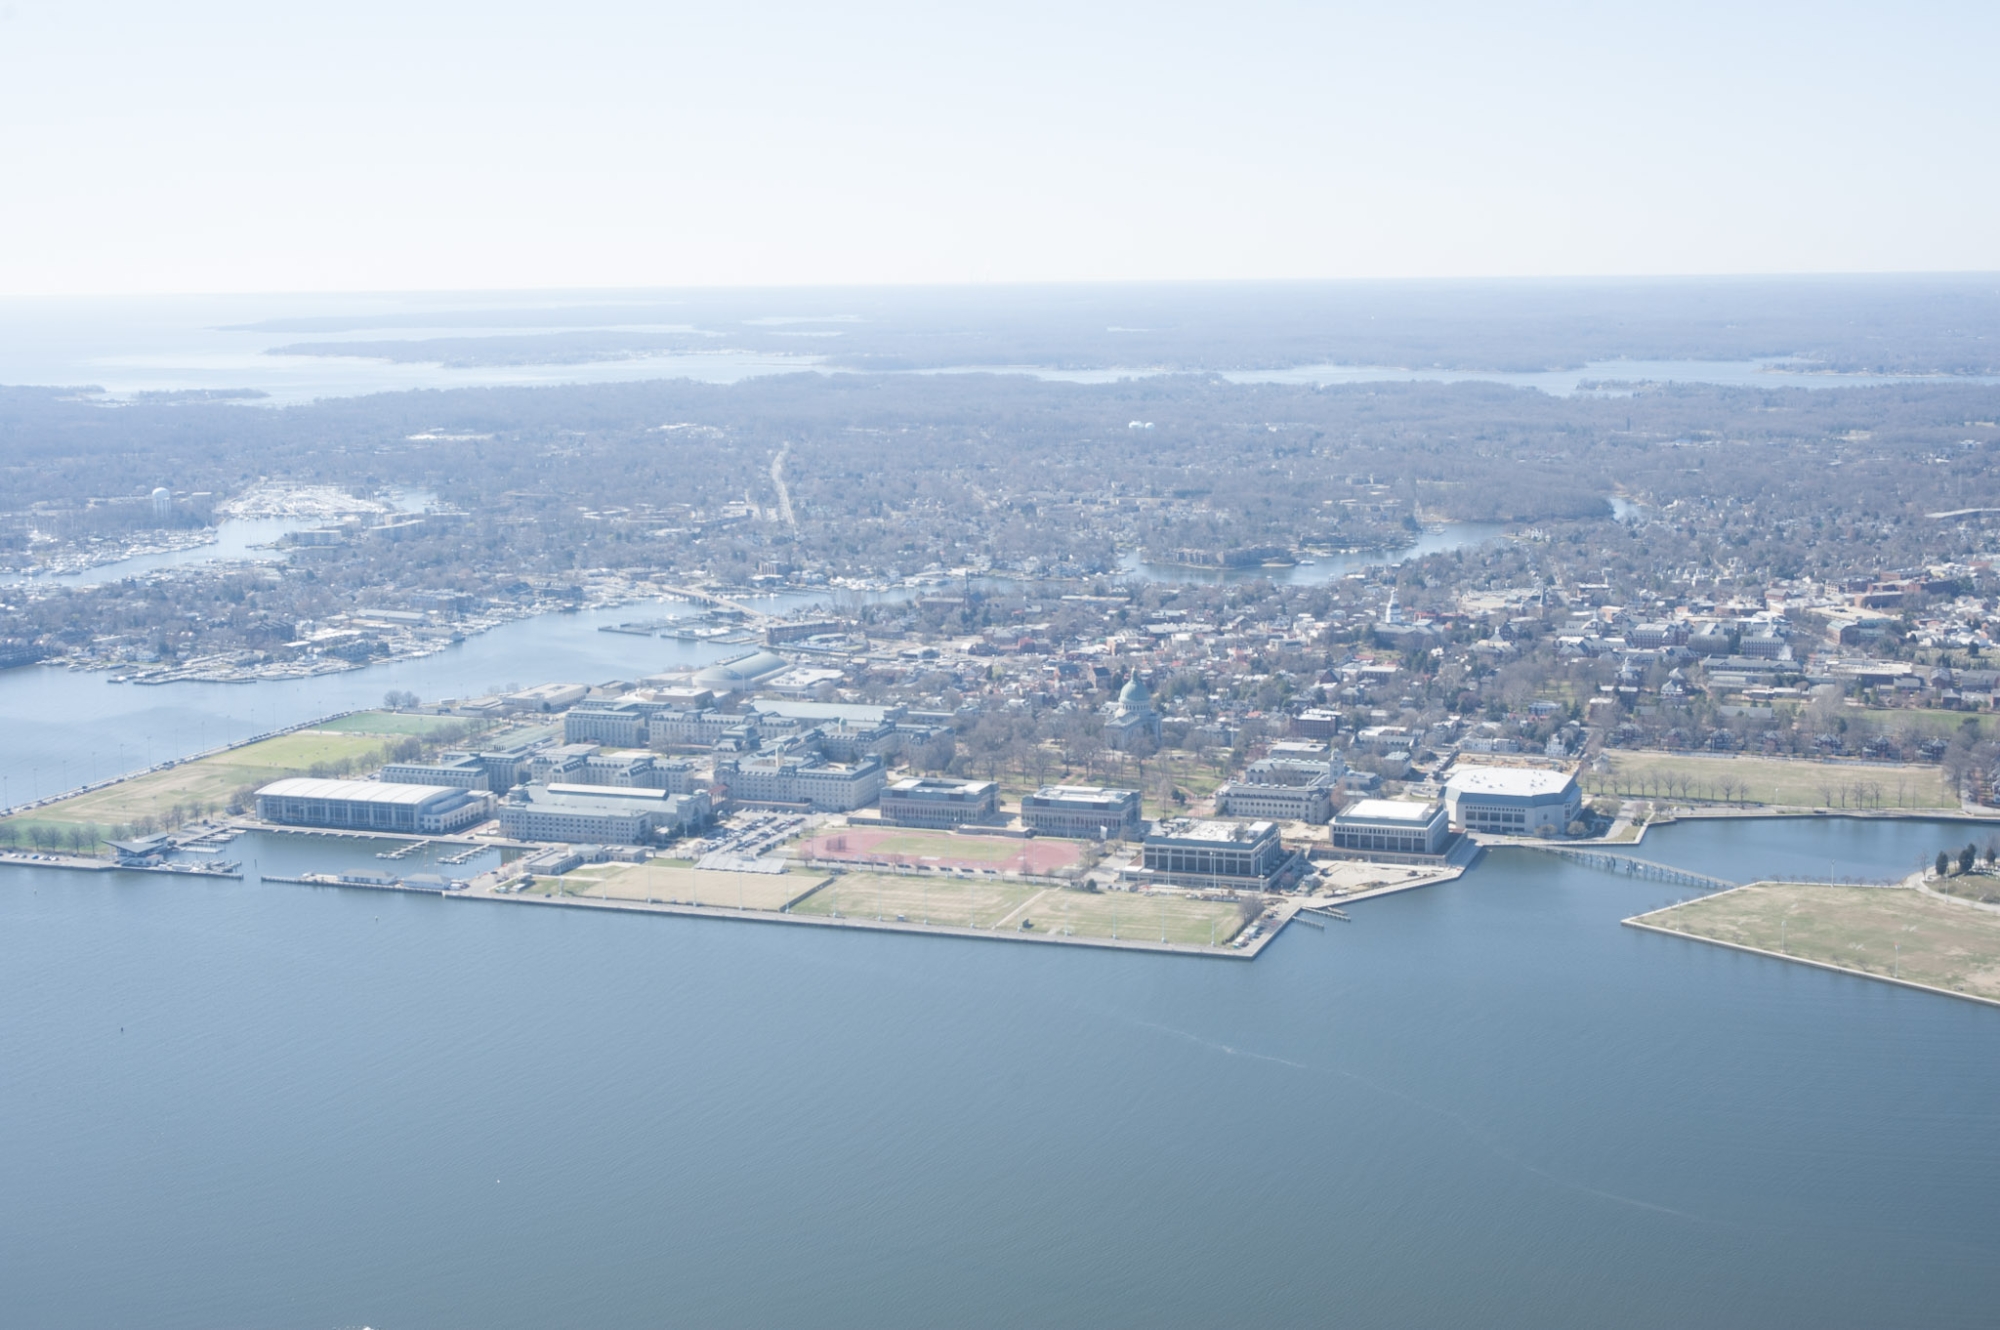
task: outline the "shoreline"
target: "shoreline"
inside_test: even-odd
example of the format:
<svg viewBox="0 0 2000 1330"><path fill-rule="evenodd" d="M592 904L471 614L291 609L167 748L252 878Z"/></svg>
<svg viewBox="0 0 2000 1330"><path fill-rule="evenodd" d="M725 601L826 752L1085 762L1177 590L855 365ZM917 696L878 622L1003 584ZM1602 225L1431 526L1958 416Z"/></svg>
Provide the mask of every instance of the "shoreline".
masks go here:
<svg viewBox="0 0 2000 1330"><path fill-rule="evenodd" d="M1849 976L1993 1007L2000 1008L2000 1000L1849 967L1669 928L1646 922L1643 915L1620 920L1622 926L1694 943L1709 945ZM1765 884L1755 883L1733 889L1742 891L1745 887ZM1883 887L1887 891L1901 888Z"/></svg>

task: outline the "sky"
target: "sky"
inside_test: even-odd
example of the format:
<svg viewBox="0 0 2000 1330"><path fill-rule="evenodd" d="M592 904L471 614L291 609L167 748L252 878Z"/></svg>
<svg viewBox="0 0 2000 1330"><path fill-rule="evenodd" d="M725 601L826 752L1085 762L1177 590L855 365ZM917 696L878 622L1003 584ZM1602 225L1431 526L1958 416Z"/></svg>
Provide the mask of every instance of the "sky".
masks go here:
<svg viewBox="0 0 2000 1330"><path fill-rule="evenodd" d="M2000 100L1990 56L2000 45L2000 4L1177 4L547 3L0 0L0 295L1171 280L2000 270Z"/></svg>

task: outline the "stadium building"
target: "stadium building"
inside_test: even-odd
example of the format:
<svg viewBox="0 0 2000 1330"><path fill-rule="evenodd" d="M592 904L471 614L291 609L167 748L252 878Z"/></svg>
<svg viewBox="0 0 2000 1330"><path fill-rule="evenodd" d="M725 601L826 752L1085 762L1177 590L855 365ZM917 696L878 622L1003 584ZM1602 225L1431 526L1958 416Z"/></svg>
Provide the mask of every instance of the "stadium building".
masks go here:
<svg viewBox="0 0 2000 1330"><path fill-rule="evenodd" d="M1558 770L1474 765L1455 767L1447 781L1444 794L1453 830L1516 835L1565 834L1570 823L1581 818L1582 794L1572 775Z"/></svg>

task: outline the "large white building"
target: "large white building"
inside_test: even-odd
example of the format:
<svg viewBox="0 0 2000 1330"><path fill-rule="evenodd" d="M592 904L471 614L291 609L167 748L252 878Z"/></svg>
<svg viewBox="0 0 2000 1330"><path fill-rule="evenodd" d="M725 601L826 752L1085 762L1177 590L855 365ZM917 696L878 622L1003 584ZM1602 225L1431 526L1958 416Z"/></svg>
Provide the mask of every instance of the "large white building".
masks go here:
<svg viewBox="0 0 2000 1330"><path fill-rule="evenodd" d="M1449 819L1443 803L1436 801L1361 799L1334 817L1330 844L1337 855L1368 858L1440 855L1449 835Z"/></svg>
<svg viewBox="0 0 2000 1330"><path fill-rule="evenodd" d="M1192 886L1263 890L1271 890L1291 857L1282 846L1276 825L1267 821L1243 823L1217 820L1180 818L1160 822L1144 837L1141 866L1125 871L1136 879Z"/></svg>
<svg viewBox="0 0 2000 1330"><path fill-rule="evenodd" d="M491 817L491 801L488 795L456 787L382 782L293 778L273 782L256 792L258 816L266 821L286 825L411 834L445 834L484 822Z"/></svg>
<svg viewBox="0 0 2000 1330"><path fill-rule="evenodd" d="M1582 814L1582 794L1572 775L1558 770L1461 764L1454 767L1446 783L1445 794L1450 823L1454 830L1516 835L1562 835Z"/></svg>

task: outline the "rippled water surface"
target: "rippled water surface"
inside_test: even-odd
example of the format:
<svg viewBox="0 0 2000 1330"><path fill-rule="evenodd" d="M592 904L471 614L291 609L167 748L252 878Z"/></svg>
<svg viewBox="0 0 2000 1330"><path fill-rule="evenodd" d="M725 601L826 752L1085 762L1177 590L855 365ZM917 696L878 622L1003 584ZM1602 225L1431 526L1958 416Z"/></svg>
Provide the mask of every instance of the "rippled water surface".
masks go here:
<svg viewBox="0 0 2000 1330"><path fill-rule="evenodd" d="M34 1326L1291 1325L1989 1325L2000 1287L1990 1239L2000 1218L2000 1011L1617 927L1676 892L1519 850L1491 856L1461 883L1355 905L1353 924L1291 931L1255 964L569 911L249 883L0 869L0 1292L8 1323ZM1886 875L1958 825L1801 821L1677 826L1647 838L1650 857L1754 872L1834 854Z"/></svg>

